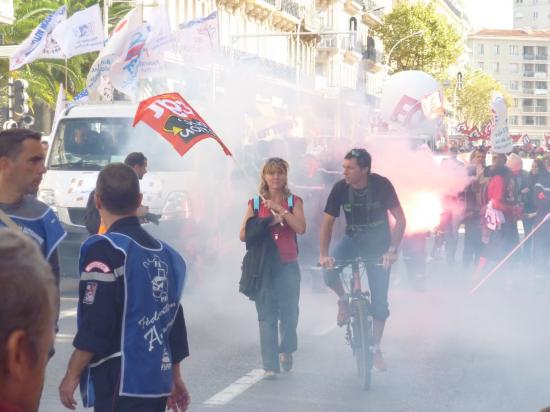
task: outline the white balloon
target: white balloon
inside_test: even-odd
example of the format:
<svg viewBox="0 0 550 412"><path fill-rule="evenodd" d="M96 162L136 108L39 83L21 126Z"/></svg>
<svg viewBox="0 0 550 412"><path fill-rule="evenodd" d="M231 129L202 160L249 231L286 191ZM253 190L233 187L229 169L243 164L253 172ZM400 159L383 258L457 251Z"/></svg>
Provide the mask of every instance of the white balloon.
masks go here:
<svg viewBox="0 0 550 412"><path fill-rule="evenodd" d="M400 126L410 130L424 130L427 128L433 128L436 119L442 116L443 112L443 97L439 83L433 77L426 73L421 71L404 71L393 74L385 84L381 99L381 116L387 123Z"/></svg>

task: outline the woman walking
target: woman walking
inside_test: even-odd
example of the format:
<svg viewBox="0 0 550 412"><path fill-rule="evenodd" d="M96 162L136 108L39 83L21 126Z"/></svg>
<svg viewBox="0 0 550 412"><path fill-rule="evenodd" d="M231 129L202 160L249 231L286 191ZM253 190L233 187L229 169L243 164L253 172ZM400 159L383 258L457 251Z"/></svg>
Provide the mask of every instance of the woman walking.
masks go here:
<svg viewBox="0 0 550 412"><path fill-rule="evenodd" d="M272 379L280 372L280 366L286 371L291 371L293 360L292 355L297 349L297 328L299 309L300 279L296 234L304 234L306 227L302 199L292 194L288 188L287 179L289 166L287 162L280 158L269 158L261 170L259 191L260 195L249 200L245 217L240 232L240 239L247 244L247 254L243 262L243 277L241 281L241 291L255 301L259 323L261 352L265 374L265 378Z"/></svg>

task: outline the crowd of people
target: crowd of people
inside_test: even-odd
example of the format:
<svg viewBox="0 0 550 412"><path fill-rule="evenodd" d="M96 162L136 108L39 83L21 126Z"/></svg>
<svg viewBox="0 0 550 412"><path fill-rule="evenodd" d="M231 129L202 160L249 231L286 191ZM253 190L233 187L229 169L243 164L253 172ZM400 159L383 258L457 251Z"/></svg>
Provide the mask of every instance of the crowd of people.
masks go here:
<svg viewBox="0 0 550 412"><path fill-rule="evenodd" d="M337 325L347 325L350 317L349 298L341 284L339 261L366 258L373 319L373 367L381 371L388 369L381 351L382 334L389 314L388 293L391 266L397 261L401 247L418 272L426 258L426 233L415 236L405 235L406 218L397 193L390 179L372 172L372 155L363 148L349 149L345 141L325 154L300 151L288 152L290 161L273 155L270 146L247 165L260 174L258 194L247 200L245 216L238 236L248 249L243 260L240 291L256 303L260 336L260 348L266 380L293 368L293 356L298 348L300 281L299 252L323 266L325 284L337 294ZM83 403L97 411L142 411L187 410L190 399L179 365L189 354L184 313L180 303L187 274L187 263L177 251L142 228L144 212L139 181L147 171L147 159L142 153L132 153L124 163L110 163L99 173L96 186L88 201L90 237L81 246L79 265L80 277L76 335L65 375L58 389L62 405L73 410L77 404L74 394L79 385ZM22 128L0 132L0 227L0 267L0 411L29 412L37 410L47 362L55 353L53 345L59 311L59 270L57 248L65 233L53 210L34 197L46 168L39 134ZM447 196L439 230L445 241L445 257L449 265L455 265L459 226L464 225L463 267L479 278L492 262L499 262L520 242L519 222L523 223L524 243L510 264L530 265L541 277L547 273L550 234L550 173L545 158L534 158L530 172L524 171L520 155L492 153L491 164L486 165L486 150L475 147L465 163L459 159L459 151L453 147L439 168L464 168L469 183L460 192ZM288 171L294 163L299 170L292 182ZM336 222L343 210L341 233Z"/></svg>

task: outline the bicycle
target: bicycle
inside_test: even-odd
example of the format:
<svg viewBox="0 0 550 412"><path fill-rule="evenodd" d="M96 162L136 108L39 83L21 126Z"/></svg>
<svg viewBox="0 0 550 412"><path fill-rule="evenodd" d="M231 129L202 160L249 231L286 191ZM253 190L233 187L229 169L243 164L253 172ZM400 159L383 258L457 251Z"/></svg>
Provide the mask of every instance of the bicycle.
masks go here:
<svg viewBox="0 0 550 412"><path fill-rule="evenodd" d="M348 266L351 265L351 276L346 276L343 270L340 273L349 300L350 316L346 326L346 340L351 348L356 361L357 371L360 383L363 390L369 390L371 386L371 379L373 363L374 335L373 337L373 321L370 297L370 291L362 291L361 278L361 274L366 275L366 267L367 263L381 264L379 259L374 260L370 259L357 258L352 260L340 260L336 261L333 267L336 269L343 269Z"/></svg>

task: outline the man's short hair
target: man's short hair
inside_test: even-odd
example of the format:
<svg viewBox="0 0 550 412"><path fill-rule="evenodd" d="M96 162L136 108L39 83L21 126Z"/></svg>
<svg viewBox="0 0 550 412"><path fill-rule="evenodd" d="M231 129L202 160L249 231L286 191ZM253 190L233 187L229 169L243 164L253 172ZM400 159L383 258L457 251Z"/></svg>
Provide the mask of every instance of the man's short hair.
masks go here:
<svg viewBox="0 0 550 412"><path fill-rule="evenodd" d="M134 170L130 166L120 163L113 163L106 166L99 174L96 185L96 193L100 198L102 206L115 215L122 215L131 213L139 207L140 203L140 189L138 177Z"/></svg>
<svg viewBox="0 0 550 412"><path fill-rule="evenodd" d="M138 166L144 166L147 159L143 153L141 152L133 152L129 154L128 154L123 163L131 167Z"/></svg>
<svg viewBox="0 0 550 412"><path fill-rule="evenodd" d="M344 158L348 160L352 159L356 159L357 163L361 169L368 168L370 174L371 166L372 161L371 156L368 151L362 148L354 148L347 153Z"/></svg>
<svg viewBox="0 0 550 412"><path fill-rule="evenodd" d="M0 376L3 371L4 358L6 354L6 344L9 337L15 330L21 330L25 332L31 344L32 355L38 357L38 343L48 327L54 329L55 315L58 295L54 277L49 264L47 263L35 242L18 230L0 228L0 372Z"/></svg>
<svg viewBox="0 0 550 412"><path fill-rule="evenodd" d="M2 131L0 131L0 157L6 156L12 159L15 159L21 151L24 140L29 139L33 139L40 142L42 137L40 133L28 129L20 128L15 128Z"/></svg>

